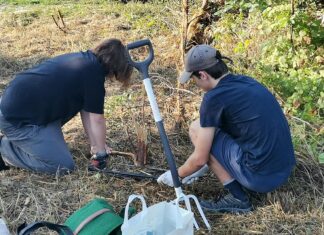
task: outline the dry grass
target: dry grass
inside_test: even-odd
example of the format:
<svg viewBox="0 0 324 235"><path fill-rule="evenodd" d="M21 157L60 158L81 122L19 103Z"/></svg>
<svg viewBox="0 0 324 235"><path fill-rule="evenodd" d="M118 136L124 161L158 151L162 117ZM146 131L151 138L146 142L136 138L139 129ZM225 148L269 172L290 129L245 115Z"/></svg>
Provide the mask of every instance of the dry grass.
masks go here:
<svg viewBox="0 0 324 235"><path fill-rule="evenodd" d="M192 150L186 130L186 122L184 129L176 132L173 128L174 121L173 115L177 92L174 80L177 75L178 47L177 12L167 7L137 4L129 4L127 9L122 5L97 5L34 6L29 8L0 6L0 26L1 30L0 45L0 94L16 72L20 71L33 65L46 58L63 53L88 49L105 38L116 37L128 42L148 37L153 41L156 57L151 67L153 83L172 148L178 165L183 162ZM150 205L165 200L175 199L174 190L150 181L137 181L130 179L123 179L87 172L89 149L79 118L75 117L64 129L64 133L77 165L77 170L71 174L61 177L41 175L13 168L9 171L0 173L0 215L6 219L13 232L20 223L44 220L62 224L70 214L91 199L95 197L105 197L119 211L124 207L130 194L143 194ZM323 166L319 166L307 154L297 154L298 164L289 182L278 190L267 195L254 195L253 200L256 207L253 213L246 215L218 215L206 214L213 228L211 234L324 234L324 185ZM109 97L106 103L109 144L117 151L135 152L136 141L135 122L145 122L148 129L148 166L167 170L165 158L148 102L144 101L144 121L142 109L142 94L141 82L136 75L132 85L128 91L121 91L115 83L107 85ZM214 176L210 175L191 185L183 188L185 193L192 194L202 198L213 198L223 191ZM185 113L188 123L197 116L201 93L191 87L185 87L184 93ZM124 157L117 156L110 160L111 169L134 170L131 160ZM67 33L63 33L53 22L51 15L56 14L58 8L63 12ZM157 29L146 24L150 19L164 26ZM153 15L149 20L139 21L144 14ZM207 231L202 229L196 234L207 234Z"/></svg>

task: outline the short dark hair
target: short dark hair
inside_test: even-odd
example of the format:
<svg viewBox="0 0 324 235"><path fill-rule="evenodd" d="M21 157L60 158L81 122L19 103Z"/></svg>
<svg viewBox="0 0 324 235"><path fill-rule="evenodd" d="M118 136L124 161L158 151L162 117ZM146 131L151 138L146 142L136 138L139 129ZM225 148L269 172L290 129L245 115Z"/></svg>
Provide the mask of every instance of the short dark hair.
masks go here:
<svg viewBox="0 0 324 235"><path fill-rule="evenodd" d="M224 61L223 62L223 58L227 59L228 60L232 63L234 62L229 58L227 57L223 57L219 51L217 50L216 54L216 58L219 60L218 63L213 66L206 69L200 70L206 72L216 80L229 71L228 67ZM193 71L195 72L191 73L197 77L200 77L199 72L200 71Z"/></svg>
<svg viewBox="0 0 324 235"><path fill-rule="evenodd" d="M111 78L115 77L115 79L122 83L124 87L129 84L131 76L133 69L133 67L129 64L128 59L126 48L123 44L119 39L107 39L99 44L99 45L92 50L96 56L98 60L104 67L108 73L106 77Z"/></svg>

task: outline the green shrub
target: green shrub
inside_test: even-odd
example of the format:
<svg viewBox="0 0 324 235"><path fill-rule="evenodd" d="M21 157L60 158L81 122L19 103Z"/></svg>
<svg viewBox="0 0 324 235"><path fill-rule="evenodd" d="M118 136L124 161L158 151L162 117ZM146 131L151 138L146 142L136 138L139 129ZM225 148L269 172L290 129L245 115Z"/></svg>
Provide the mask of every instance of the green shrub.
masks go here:
<svg viewBox="0 0 324 235"><path fill-rule="evenodd" d="M245 73L255 77L280 96L286 111L291 114L311 122L319 122L323 116L324 102L324 71L323 67L324 61L324 29L319 19L316 18L316 5L310 4L303 8L296 8L294 15L292 17L290 4L279 4L269 7L265 7L264 1L249 1L244 10L250 10L247 15L241 11L235 14L227 9L228 13L224 13L224 7L222 18L216 25L214 29L214 37L216 45L222 52L234 58L235 62L234 71L240 73ZM236 2L240 2L240 7L245 1L228 1L227 4ZM251 3L255 3L258 7L252 7Z"/></svg>

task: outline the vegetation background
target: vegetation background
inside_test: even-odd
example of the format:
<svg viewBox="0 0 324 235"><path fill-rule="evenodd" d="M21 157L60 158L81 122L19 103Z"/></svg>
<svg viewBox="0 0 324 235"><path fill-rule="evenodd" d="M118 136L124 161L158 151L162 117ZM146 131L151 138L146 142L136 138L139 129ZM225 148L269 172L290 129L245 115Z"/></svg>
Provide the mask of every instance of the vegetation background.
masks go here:
<svg viewBox="0 0 324 235"><path fill-rule="evenodd" d="M288 183L272 193L253 196L255 211L247 215L220 215L206 214L213 228L211 234L324 234L324 153L323 149L324 67L324 11L321 1L309 0L226 0L222 1L208 1L213 3L207 11L208 21L200 21L196 28L209 28L204 33L205 39L234 61L232 72L250 75L266 85L278 99L289 121L294 143L297 165ZM150 68L150 74L172 148L178 165L184 162L192 150L187 131L189 123L197 117L202 94L192 83L179 88L175 79L182 68L182 57L183 1L170 0L132 1L94 0L90 1L36 0L0 0L0 95L16 73L32 66L46 59L60 54L89 49L105 38L120 38L126 43L141 39L148 38L152 41L156 57ZM6 219L12 232L22 223L44 220L62 224L69 215L94 197L104 197L119 211L124 207L130 194L143 194L150 205L165 200L175 199L174 190L148 180L138 181L87 172L89 148L78 116L64 127L64 133L77 165L78 170L64 177L46 176L12 168L8 171L0 173L0 216ZM140 75L136 72L129 90L122 90L117 83L107 83L106 113L108 130L108 142L113 149L128 152L136 152L139 129L146 130L148 153L147 166L143 168L134 167L132 160L124 156L113 156L110 160L110 169L138 172L168 168L149 105L141 84ZM193 194L200 198L211 199L222 193L222 187L213 175L209 174L192 185L183 187L185 194ZM189 19L200 13L200 1L188 1L190 8ZM179 115L177 105L180 101L183 107L181 125L175 126L175 116ZM202 228L196 234L208 234L207 230ZM51 232L41 229L44 235Z"/></svg>

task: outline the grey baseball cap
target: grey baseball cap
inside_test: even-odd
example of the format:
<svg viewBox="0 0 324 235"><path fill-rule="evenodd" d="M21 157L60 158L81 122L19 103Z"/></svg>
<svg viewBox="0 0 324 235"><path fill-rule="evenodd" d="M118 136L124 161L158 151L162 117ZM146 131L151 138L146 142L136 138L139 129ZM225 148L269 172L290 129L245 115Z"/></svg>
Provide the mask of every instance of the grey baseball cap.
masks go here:
<svg viewBox="0 0 324 235"><path fill-rule="evenodd" d="M200 71L208 68L213 66L219 62L219 59L216 58L216 50L215 48L205 44L201 44L203 45L198 45L191 48L188 52L185 57L185 69L182 73L178 79L181 84L183 84L189 80L193 72Z"/></svg>

